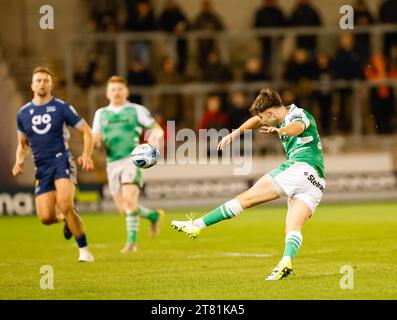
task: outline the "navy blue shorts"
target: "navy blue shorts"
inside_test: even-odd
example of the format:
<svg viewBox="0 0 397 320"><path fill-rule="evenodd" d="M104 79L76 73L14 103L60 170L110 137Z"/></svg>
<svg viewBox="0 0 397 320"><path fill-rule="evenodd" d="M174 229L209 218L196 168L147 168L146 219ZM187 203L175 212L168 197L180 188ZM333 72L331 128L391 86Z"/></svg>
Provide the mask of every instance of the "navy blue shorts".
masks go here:
<svg viewBox="0 0 397 320"><path fill-rule="evenodd" d="M54 181L60 179L65 178L70 179L73 183L77 184L77 180L76 176L77 172L75 163L72 156L69 152L66 152L58 154L53 158L49 159L42 164L38 167L36 167L36 172L35 179L36 177L35 188L35 194L38 195L51 191L55 190L55 186Z"/></svg>

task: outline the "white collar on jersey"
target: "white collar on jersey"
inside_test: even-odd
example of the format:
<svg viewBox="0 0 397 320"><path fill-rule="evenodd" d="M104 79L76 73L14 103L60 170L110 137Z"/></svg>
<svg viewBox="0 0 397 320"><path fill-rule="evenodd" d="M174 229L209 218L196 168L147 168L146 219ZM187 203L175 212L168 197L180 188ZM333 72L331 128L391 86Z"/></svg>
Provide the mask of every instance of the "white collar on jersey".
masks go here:
<svg viewBox="0 0 397 320"><path fill-rule="evenodd" d="M292 111L294 109L298 107L296 105L292 103L290 106L290 109L288 113Z"/></svg>
<svg viewBox="0 0 397 320"><path fill-rule="evenodd" d="M117 106L117 107L113 105L108 105L107 108L113 112L118 113L124 109L124 108L127 104L122 105L124 106Z"/></svg>

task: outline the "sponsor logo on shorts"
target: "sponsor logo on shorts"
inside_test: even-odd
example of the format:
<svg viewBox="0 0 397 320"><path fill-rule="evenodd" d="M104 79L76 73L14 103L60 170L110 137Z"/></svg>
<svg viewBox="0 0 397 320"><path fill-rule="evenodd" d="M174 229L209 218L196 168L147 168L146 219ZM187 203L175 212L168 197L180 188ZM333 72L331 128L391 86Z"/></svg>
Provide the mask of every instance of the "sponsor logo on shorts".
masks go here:
<svg viewBox="0 0 397 320"><path fill-rule="evenodd" d="M325 189L323 185L318 181L315 178L312 174L308 177L308 179L309 181L322 192L324 193Z"/></svg>

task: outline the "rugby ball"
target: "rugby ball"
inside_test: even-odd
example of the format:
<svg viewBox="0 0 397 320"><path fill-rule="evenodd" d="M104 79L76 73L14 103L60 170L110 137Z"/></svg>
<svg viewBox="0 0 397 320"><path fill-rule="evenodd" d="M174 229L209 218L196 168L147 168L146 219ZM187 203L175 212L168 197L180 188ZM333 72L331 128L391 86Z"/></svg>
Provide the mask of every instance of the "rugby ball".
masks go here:
<svg viewBox="0 0 397 320"><path fill-rule="evenodd" d="M133 162L137 167L142 168L149 168L153 166L157 163L160 154L158 150L154 145L148 144L140 144L132 151L130 156Z"/></svg>

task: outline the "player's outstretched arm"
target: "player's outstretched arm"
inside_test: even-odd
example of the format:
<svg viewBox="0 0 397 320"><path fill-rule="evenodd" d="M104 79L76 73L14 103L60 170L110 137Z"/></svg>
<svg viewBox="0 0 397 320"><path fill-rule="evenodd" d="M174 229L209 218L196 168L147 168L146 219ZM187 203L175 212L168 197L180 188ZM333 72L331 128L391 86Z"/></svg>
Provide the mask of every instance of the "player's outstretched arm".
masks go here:
<svg viewBox="0 0 397 320"><path fill-rule="evenodd" d="M18 135L18 144L16 152L16 160L14 165L12 171L13 176L18 176L18 175L23 173L24 171L24 163L29 152L29 147L28 138L23 134L19 132Z"/></svg>
<svg viewBox="0 0 397 320"><path fill-rule="evenodd" d="M224 147L232 142L233 139L240 135L246 130L253 130L258 129L261 125L261 119L257 116L253 116L241 125L239 128L223 138L218 145L217 149L218 151L223 150Z"/></svg>
<svg viewBox="0 0 397 320"><path fill-rule="evenodd" d="M155 124L148 132L148 136L149 134L147 141L148 143L153 145L160 149L161 142L164 136L164 131L159 124Z"/></svg>
<svg viewBox="0 0 397 320"><path fill-rule="evenodd" d="M77 127L76 130L80 132L83 136L83 141L84 147L83 152L79 158L77 160L78 163L83 169L84 170L88 171L93 170L94 166L92 159L92 156L94 144L94 140L92 132L90 126L84 121L83 120L82 124Z"/></svg>
<svg viewBox="0 0 397 320"><path fill-rule="evenodd" d="M302 133L306 128L304 123L300 121L295 121L282 128L270 127L265 126L260 129L260 132L266 134L275 134L289 136L296 136Z"/></svg>

